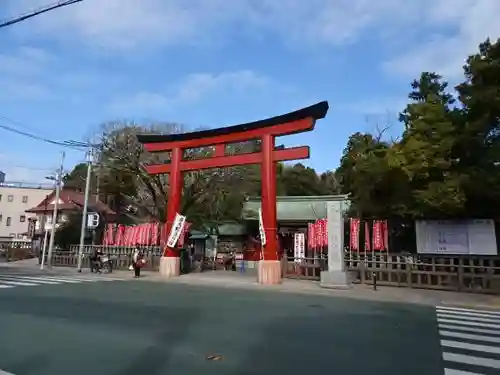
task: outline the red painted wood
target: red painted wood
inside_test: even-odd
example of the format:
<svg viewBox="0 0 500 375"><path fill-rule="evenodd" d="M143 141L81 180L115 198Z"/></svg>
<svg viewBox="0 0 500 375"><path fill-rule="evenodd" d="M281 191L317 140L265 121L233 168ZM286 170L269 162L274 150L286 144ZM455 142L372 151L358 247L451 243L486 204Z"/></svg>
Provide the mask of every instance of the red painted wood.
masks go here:
<svg viewBox="0 0 500 375"><path fill-rule="evenodd" d="M261 196L262 202L262 216L264 229L266 236L266 243L263 250L263 260L278 260L278 254L276 230L277 223L276 202L276 164L274 160L274 149L275 137L269 134L262 136L262 153L261 174L262 192Z"/></svg>
<svg viewBox="0 0 500 375"><path fill-rule="evenodd" d="M225 156L225 144L217 144L215 147L214 157L221 157Z"/></svg>
<svg viewBox="0 0 500 375"><path fill-rule="evenodd" d="M257 164L261 163L263 159L262 153L258 152L256 153L249 153L237 155L218 157L214 157L196 160L188 160L180 162L180 170L184 172L188 171L221 167L227 167L240 165ZM305 159L309 158L309 146L302 146L286 149L272 151L273 158L273 162ZM146 167L148 173L155 174L170 173L172 169L172 163L170 164L166 164L150 165Z"/></svg>
<svg viewBox="0 0 500 375"><path fill-rule="evenodd" d="M167 221L166 231L167 235L169 234L177 213L180 213L181 205L181 200L183 185L183 179L182 172L180 168L180 165L182 157L182 150L179 148L174 148L172 151L170 168L171 167L169 178L169 185L167 207L166 217ZM164 256L169 257L178 257L179 255L178 249L170 248L166 246L164 250Z"/></svg>
<svg viewBox="0 0 500 375"><path fill-rule="evenodd" d="M143 145L148 152L159 152L172 150L177 147L183 149L194 148L222 144L227 144L246 141L260 138L266 134L277 136L288 135L312 130L314 127L315 121L312 117L300 120L272 126L264 128L255 129L245 132L232 133L213 137L196 139L174 142L147 143Z"/></svg>

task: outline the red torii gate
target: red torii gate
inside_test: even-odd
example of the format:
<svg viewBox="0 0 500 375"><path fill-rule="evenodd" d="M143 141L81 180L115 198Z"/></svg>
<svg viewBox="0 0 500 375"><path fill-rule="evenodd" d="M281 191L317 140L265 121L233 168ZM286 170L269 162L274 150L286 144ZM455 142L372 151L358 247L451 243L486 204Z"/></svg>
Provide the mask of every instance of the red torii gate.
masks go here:
<svg viewBox="0 0 500 375"><path fill-rule="evenodd" d="M183 184L183 172L204 169L228 167L252 164L261 164L262 195L261 199L263 224L266 237L263 253L263 258L260 262L258 270L258 281L263 284L276 284L281 282L281 266L278 258L276 236L277 219L276 206L276 162L309 158L309 147L305 146L282 149L275 149L275 137L300 133L313 130L316 120L324 118L328 110L328 103L324 101L311 106L279 116L244 124L208 130L172 135L156 135L146 134L136 136L148 152L170 152L170 162L166 164L149 165L146 170L151 174L170 173L167 209L167 233L169 233L177 212L180 213ZM160 274L169 277L178 276L180 272L179 249L166 247L160 262ZM226 155L226 144L261 139L261 151L234 155ZM183 155L185 149L214 146L215 150L211 157L192 160L184 160Z"/></svg>

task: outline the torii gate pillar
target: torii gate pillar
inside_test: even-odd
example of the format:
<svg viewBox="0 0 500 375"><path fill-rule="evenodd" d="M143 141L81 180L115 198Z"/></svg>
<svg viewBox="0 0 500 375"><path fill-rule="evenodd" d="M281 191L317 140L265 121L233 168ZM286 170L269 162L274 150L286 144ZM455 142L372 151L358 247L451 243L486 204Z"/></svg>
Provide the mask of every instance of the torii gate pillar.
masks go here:
<svg viewBox="0 0 500 375"><path fill-rule="evenodd" d="M266 242L263 249L263 257L258 266L258 282L264 284L277 284L281 282L282 276L277 244L276 171L276 163L285 161L309 158L309 146L304 146L285 149L275 149L275 137L314 130L316 120L324 118L328 110L328 102L321 102L312 106L297 111L255 122L211 130L171 135L138 135L139 142L144 144L146 150L150 152L170 152L170 162L166 164L151 165L146 168L150 174L169 173L169 187L167 207L167 234L171 230L176 214L180 213L183 181L183 172L214 168L224 168L241 165L260 164L261 168L262 198L261 196L263 225L266 236ZM179 249L166 247L160 262L160 274L166 277L174 277L180 274ZM226 145L252 140L261 140L261 149L257 152L245 153L234 155L226 155L225 150ZM183 151L189 149L214 146L213 155L207 158L190 160L183 159Z"/></svg>

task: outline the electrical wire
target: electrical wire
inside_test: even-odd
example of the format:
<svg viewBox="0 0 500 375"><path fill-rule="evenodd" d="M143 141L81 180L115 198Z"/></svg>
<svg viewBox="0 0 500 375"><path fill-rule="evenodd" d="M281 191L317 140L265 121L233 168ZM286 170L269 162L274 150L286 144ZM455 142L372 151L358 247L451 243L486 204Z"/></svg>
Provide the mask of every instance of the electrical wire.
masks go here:
<svg viewBox="0 0 500 375"><path fill-rule="evenodd" d="M85 143L76 141L57 141L53 140L43 137L39 136L11 127L11 126L0 123L0 128L26 137L31 139L45 142L54 145L71 148L76 149L80 149L84 147L89 147Z"/></svg>
<svg viewBox="0 0 500 375"><path fill-rule="evenodd" d="M0 28L2 28L13 25L26 20L42 14L50 11L77 3L84 0L67 0L65 1L59 1L46 6L41 7L29 12L23 14L17 17L10 19L5 20L0 23Z"/></svg>

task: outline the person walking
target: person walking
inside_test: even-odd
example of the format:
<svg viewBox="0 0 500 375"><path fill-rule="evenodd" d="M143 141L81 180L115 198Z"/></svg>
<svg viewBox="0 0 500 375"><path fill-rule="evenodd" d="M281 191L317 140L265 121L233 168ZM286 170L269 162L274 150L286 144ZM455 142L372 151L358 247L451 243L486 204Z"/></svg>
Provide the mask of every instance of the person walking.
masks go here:
<svg viewBox="0 0 500 375"><path fill-rule="evenodd" d="M134 278L139 278L141 269L144 263L144 259L142 250L140 249L139 245L136 245L136 248L133 255L132 260L132 264L134 272Z"/></svg>

